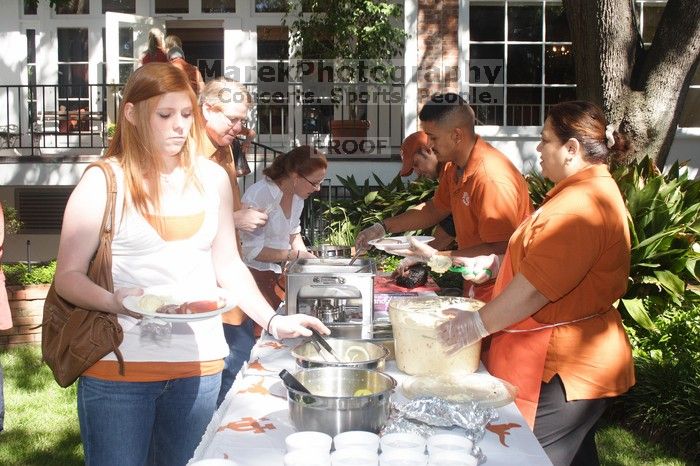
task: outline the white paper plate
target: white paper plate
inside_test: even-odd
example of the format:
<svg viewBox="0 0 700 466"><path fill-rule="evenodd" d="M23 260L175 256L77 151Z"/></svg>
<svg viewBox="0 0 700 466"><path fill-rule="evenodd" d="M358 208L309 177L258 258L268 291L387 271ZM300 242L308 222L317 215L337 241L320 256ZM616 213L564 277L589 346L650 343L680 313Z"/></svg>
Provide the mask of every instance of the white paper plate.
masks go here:
<svg viewBox="0 0 700 466"><path fill-rule="evenodd" d="M431 241L435 238L432 236L396 236L394 237L388 237L379 239L371 240L368 243L378 249L390 252L391 250L402 249L406 249L410 247L410 237L420 242L426 243Z"/></svg>
<svg viewBox="0 0 700 466"><path fill-rule="evenodd" d="M215 288L208 290L200 290L192 292L184 292L181 290L170 287L153 287L144 289L144 294L141 296L128 296L123 299L122 303L126 309L150 318L157 318L164 321L176 322L185 321L194 321L203 320L220 314L228 311L234 308L236 304L236 300L229 291L221 288ZM225 305L215 310L192 314L166 314L151 312L142 308L140 302L144 295L153 295L162 297L167 304L178 304L195 301L221 298L225 300Z"/></svg>
<svg viewBox="0 0 700 466"><path fill-rule="evenodd" d="M477 402L482 406L495 408L507 405L514 400L517 393L517 388L508 382L485 373L463 373L440 376L429 376L412 377L405 379L400 389L406 397L410 399L421 397L438 397L451 402L462 403L473 401Z"/></svg>

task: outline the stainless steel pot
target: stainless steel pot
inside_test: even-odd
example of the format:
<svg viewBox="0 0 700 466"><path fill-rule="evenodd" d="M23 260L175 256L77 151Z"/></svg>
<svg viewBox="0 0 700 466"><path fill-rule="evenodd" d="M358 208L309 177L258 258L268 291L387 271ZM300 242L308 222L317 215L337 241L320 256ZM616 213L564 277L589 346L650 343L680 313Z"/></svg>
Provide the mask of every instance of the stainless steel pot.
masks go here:
<svg viewBox="0 0 700 466"><path fill-rule="evenodd" d="M328 366L383 370L390 350L384 347L366 340L355 340L326 338L326 340L341 361L337 361L324 351L319 352L313 341L304 342L292 349L291 353L300 367L305 368L327 367Z"/></svg>
<svg viewBox="0 0 700 466"><path fill-rule="evenodd" d="M350 430L363 430L377 433L383 428L388 419L390 411L390 396L396 386L396 381L391 377L379 371L363 369L335 367L325 367L298 371L294 375L312 394L306 394L295 390L285 385L288 395L289 412L291 420L297 430L308 430L324 432L332 436ZM369 395L355 395L359 390L370 391Z"/></svg>
<svg viewBox="0 0 700 466"><path fill-rule="evenodd" d="M352 246L345 246L326 244L323 244L315 246L309 248L310 252L314 253L318 258L348 258L352 256Z"/></svg>

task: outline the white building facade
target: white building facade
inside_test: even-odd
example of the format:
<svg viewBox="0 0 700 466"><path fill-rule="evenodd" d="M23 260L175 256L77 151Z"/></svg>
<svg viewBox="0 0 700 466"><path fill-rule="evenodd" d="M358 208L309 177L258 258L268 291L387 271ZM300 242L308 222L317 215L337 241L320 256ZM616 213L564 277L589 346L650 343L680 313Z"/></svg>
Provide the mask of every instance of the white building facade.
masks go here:
<svg viewBox="0 0 700 466"><path fill-rule="evenodd" d="M106 129L120 100L119 87L138 64L151 26L181 37L187 61L198 66L206 79L224 74L246 83L259 99L253 115L259 142L282 152L299 143L309 142L327 148L330 121L345 118L346 110L328 100L300 101L294 97L309 87L305 84L278 78L272 87L261 78L262 66L274 70L290 64L287 31L283 23L285 0L75 0L57 12L44 0L34 7L21 0L4 1L0 18L0 149L0 200L7 205L42 205L55 216L45 215L32 229L8 239L5 258L43 260L55 256L60 218L65 200L87 164L101 153ZM437 90L447 89L461 93L473 103L480 123L477 132L505 152L524 173L538 168L536 148L548 105L575 98L575 81L571 45L561 2L546 0L455 0L445 1L405 0L403 26L409 35L403 56L396 62L403 71L383 89L399 96L398 100L368 103L363 116L371 123L367 138L385 149L359 157L332 157L329 167L330 184L338 184L335 175L353 175L360 182L376 174L384 181L390 181L399 170L398 147L403 137L419 128L417 112L424 97ZM668 162L688 160L694 177L700 164L700 76L695 75ZM665 1L636 1L643 40L650 42Z"/></svg>

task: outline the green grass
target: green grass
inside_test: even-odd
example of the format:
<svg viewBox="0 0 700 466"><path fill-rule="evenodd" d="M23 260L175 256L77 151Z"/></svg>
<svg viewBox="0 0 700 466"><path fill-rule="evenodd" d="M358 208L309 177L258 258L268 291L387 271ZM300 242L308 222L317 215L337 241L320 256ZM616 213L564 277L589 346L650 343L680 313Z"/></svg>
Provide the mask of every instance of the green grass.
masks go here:
<svg viewBox="0 0 700 466"><path fill-rule="evenodd" d="M63 389L56 384L49 369L41 362L40 349L31 345L6 351L0 352L0 363L3 367L5 375L4 391L5 405L5 415L4 430L0 435L0 464L7 466L67 466L83 464L83 455L77 418L76 393L76 385Z"/></svg>
<svg viewBox="0 0 700 466"><path fill-rule="evenodd" d="M665 451L659 445L649 442L632 432L617 425L602 425L596 435L596 439L601 465L608 466L689 466L693 463L677 458Z"/></svg>
<svg viewBox="0 0 700 466"><path fill-rule="evenodd" d="M63 390L55 383L49 370L40 360L39 347L25 346L0 353L0 361L5 371L5 431L0 434L0 466L70 466L83 464L83 454L80 439L76 408L76 385ZM629 430L614 424L607 424L600 428L597 435L597 440L601 463L605 466L688 466L693 464L677 458L665 451L658 445L647 441Z"/></svg>

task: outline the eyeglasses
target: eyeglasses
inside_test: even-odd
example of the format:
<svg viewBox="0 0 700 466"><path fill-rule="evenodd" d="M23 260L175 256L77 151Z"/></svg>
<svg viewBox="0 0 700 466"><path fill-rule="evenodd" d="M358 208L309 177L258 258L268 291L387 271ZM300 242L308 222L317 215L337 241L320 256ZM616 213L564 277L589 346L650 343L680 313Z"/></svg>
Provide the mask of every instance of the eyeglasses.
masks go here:
<svg viewBox="0 0 700 466"><path fill-rule="evenodd" d="M307 178L303 175L300 174L301 177L305 180L313 187L318 189L319 188L320 188L324 180L319 181L317 182L313 182Z"/></svg>
<svg viewBox="0 0 700 466"><path fill-rule="evenodd" d="M230 117L226 115L222 112L221 114L227 121L228 119L229 126L233 127L240 123L241 127L247 127L248 122L247 118L234 117Z"/></svg>

